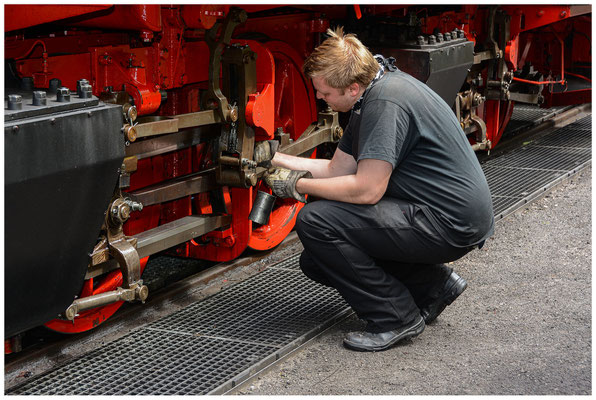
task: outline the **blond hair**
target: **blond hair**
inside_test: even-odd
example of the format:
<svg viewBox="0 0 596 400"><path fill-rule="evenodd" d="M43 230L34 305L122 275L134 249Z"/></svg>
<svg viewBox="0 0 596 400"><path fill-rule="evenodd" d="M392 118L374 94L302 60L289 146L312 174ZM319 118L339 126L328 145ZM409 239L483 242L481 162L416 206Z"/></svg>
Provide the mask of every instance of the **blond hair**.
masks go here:
<svg viewBox="0 0 596 400"><path fill-rule="evenodd" d="M379 65L369 50L358 40L354 34L344 34L343 27L336 27L335 30L327 29L329 37L310 54L303 66L303 72L308 78L323 77L328 85L337 89L344 89L356 82L363 87L367 87L376 75L379 69Z"/></svg>

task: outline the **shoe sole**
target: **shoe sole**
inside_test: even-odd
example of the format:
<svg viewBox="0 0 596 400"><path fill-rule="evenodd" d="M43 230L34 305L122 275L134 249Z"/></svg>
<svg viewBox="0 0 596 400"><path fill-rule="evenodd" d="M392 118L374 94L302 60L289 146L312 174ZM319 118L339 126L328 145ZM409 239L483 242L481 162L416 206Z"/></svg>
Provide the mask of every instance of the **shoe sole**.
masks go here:
<svg viewBox="0 0 596 400"><path fill-rule="evenodd" d="M430 316L425 319L425 323L428 324L432 323L444 310L447 306L451 304L464 292L467 287L467 283L462 277L458 277L458 278L451 286L447 291L446 297L444 297L443 301L443 305L440 307L432 318Z"/></svg>
<svg viewBox="0 0 596 400"><path fill-rule="evenodd" d="M352 350L363 352L371 352L387 350L388 349L399 342L406 339L413 338L419 335L424 331L425 327L424 319L421 317L419 322L405 331L401 334L397 336L389 342L381 346L367 347L363 347L357 344L344 339L343 344L348 348Z"/></svg>

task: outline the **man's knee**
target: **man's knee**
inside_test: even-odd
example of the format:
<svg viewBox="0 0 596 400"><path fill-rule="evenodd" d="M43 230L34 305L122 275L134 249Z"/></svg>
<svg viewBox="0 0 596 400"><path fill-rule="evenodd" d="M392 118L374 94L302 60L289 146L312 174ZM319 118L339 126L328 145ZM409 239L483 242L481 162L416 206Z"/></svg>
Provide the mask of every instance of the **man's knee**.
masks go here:
<svg viewBox="0 0 596 400"><path fill-rule="evenodd" d="M324 210L325 206L323 201L319 201L307 204L302 208L297 217L295 228L298 235L301 239L305 237L312 237L326 228L325 223Z"/></svg>

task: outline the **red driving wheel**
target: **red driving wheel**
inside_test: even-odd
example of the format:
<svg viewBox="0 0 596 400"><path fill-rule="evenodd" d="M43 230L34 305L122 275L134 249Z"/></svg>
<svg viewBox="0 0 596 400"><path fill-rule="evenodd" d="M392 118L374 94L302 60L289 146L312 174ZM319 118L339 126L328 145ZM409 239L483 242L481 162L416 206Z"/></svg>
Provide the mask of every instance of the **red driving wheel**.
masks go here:
<svg viewBox="0 0 596 400"><path fill-rule="evenodd" d="M280 127L294 139L298 138L311 123L316 120L317 114L314 93L311 85L302 72L301 68L304 61L296 51L285 42L277 41L270 41L262 44L273 54L275 65L275 97L274 101L275 113L275 127ZM305 204L292 200L277 199L268 223L264 225L253 223L251 236L248 245L251 249L260 250L268 250L281 243L294 227L297 214ZM257 189L270 193L269 188L261 181ZM256 196L257 191L253 189L253 196ZM315 158L315 152L310 156Z"/></svg>

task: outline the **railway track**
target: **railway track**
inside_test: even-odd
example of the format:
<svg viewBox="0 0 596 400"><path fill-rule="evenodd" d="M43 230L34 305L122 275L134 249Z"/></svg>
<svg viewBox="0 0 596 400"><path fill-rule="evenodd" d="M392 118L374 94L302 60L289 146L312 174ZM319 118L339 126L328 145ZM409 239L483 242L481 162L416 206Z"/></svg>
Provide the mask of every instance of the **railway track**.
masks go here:
<svg viewBox="0 0 596 400"><path fill-rule="evenodd" d="M200 266L206 269L156 292L145 305L128 305L118 315L96 331L71 337L62 337L49 343L40 342L20 354L5 358L5 392L11 394L220 394L232 391L261 370L267 368L297 349L308 340L351 313L350 309L336 293L309 282L297 268L297 254L302 247L293 233L276 249L263 254L254 254L230 263ZM516 108L510 135L489 158L481 157L481 162L491 188L496 219L501 220L521 206L541 196L591 163L591 106L585 105L546 111L527 107ZM115 375L102 371L102 364L115 366ZM113 380L115 376L124 374L129 380ZM318 309L312 305L312 298L317 298ZM136 373L145 379L131 379ZM135 366L128 365L133 354Z"/></svg>

